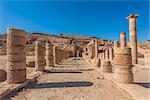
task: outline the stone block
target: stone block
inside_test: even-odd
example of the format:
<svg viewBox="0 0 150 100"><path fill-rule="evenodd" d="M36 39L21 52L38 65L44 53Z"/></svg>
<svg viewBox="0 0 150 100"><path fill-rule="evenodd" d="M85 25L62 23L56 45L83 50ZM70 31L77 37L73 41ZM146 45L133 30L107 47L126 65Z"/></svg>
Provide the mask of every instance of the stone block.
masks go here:
<svg viewBox="0 0 150 100"><path fill-rule="evenodd" d="M10 70L25 70L26 68L26 62L7 62L7 69Z"/></svg>
<svg viewBox="0 0 150 100"><path fill-rule="evenodd" d="M27 33L23 30L12 28L8 28L7 31L8 34L11 34L15 36L27 37Z"/></svg>
<svg viewBox="0 0 150 100"><path fill-rule="evenodd" d="M8 36L7 39L7 45L20 46L25 46L26 44L26 38L25 37L15 36L11 36L11 34L8 34L10 35L6 35Z"/></svg>
<svg viewBox="0 0 150 100"><path fill-rule="evenodd" d="M21 54L21 55L25 54L25 48L27 47L23 46L17 46L7 45L7 54Z"/></svg>
<svg viewBox="0 0 150 100"><path fill-rule="evenodd" d="M7 61L12 62L19 62L26 61L26 56L25 55L21 55L17 54L16 55L12 54L13 55L9 54L7 56Z"/></svg>
<svg viewBox="0 0 150 100"><path fill-rule="evenodd" d="M133 75L130 73L131 74L127 73L114 73L114 79L116 82L123 83L133 83Z"/></svg>
<svg viewBox="0 0 150 100"><path fill-rule="evenodd" d="M114 51L115 56L116 55L121 55L119 54L124 55L130 55L131 53L131 49L129 48L124 47L120 48L115 48Z"/></svg>
<svg viewBox="0 0 150 100"><path fill-rule="evenodd" d="M132 59L131 55L115 55L114 60L114 64L116 65L120 65L127 66L125 65L130 66L132 65Z"/></svg>
<svg viewBox="0 0 150 100"><path fill-rule="evenodd" d="M27 62L27 66L30 67L35 67L35 61L29 61L31 62Z"/></svg>
<svg viewBox="0 0 150 100"><path fill-rule="evenodd" d="M26 81L26 70L16 70L14 71L8 70L7 81L8 84L16 84L21 83L25 81Z"/></svg>

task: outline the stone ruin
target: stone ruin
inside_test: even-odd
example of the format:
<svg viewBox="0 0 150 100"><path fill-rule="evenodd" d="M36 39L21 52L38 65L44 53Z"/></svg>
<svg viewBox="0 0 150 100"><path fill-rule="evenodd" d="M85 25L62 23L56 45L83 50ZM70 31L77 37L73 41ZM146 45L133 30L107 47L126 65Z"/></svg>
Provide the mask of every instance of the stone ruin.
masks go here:
<svg viewBox="0 0 150 100"><path fill-rule="evenodd" d="M84 58L86 62L90 64L93 59L94 61L96 57L98 60L99 58L101 62L100 67L100 71L104 73L108 73L113 72L114 74L114 78L117 82L122 83L133 83L133 78L132 69L133 65L138 63L137 50L137 42L136 23L136 19L138 15L137 14L133 14L126 18L129 20L130 42L130 45L127 45L126 38L126 34L125 32L121 32L120 35L120 42L116 41L104 41L105 46L99 46L99 42L94 42L98 40L92 40L84 47L83 58ZM149 55L145 55L145 64L148 65L149 65ZM97 53L97 51L101 51ZM98 58L97 57L98 54Z"/></svg>
<svg viewBox="0 0 150 100"><path fill-rule="evenodd" d="M114 74L114 78L117 82L122 83L133 83L133 81L132 66L138 62L137 53L137 45L136 24L136 19L138 15L134 14L135 15L130 15L128 18L129 22L130 40L130 45L127 45L126 38L126 33L121 31L120 36L120 42L116 41L103 41L102 45L97 38L93 39L87 44L83 46L83 50L82 55L83 59L88 63L94 64L95 66L100 67L100 71L103 73L112 73ZM23 30L16 29L12 28L8 28L7 32L7 83L10 84L22 83L22 82L26 81L26 50L27 34L28 33ZM67 59L71 57L80 57L81 52L82 51L77 49L76 45L73 45L67 46L63 44L54 44L50 42L45 42L41 40L39 40L35 42L35 71L44 71L46 67L54 67L61 63L65 59ZM146 55L145 56L145 65L149 65L150 55L148 54ZM4 72L0 72L0 74L3 73L4 76L6 76L6 73ZM74 50L74 52L71 51L70 48Z"/></svg>

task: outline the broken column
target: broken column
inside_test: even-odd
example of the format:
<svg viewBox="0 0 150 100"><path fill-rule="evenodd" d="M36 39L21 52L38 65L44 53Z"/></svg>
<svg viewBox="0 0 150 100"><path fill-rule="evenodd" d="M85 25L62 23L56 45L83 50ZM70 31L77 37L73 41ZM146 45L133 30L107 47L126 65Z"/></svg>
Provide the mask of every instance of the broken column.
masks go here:
<svg viewBox="0 0 150 100"><path fill-rule="evenodd" d="M54 65L53 52L53 45L49 43L46 43L46 57L45 55L46 61L46 66L53 67Z"/></svg>
<svg viewBox="0 0 150 100"><path fill-rule="evenodd" d="M46 60L45 59L45 43L42 41L37 41L35 44L35 70L38 71L44 71L45 69Z"/></svg>
<svg viewBox="0 0 150 100"><path fill-rule="evenodd" d="M121 32L120 35L120 47L126 47L126 33L125 32Z"/></svg>
<svg viewBox="0 0 150 100"><path fill-rule="evenodd" d="M119 45L118 41L114 41L114 48L120 47L119 46Z"/></svg>
<svg viewBox="0 0 150 100"><path fill-rule="evenodd" d="M10 84L15 84L23 82L26 80L26 53L25 55L26 43L27 33L23 30L16 29L12 28L8 28L7 31L7 83Z"/></svg>
<svg viewBox="0 0 150 100"><path fill-rule="evenodd" d="M110 73L112 72L111 62L106 60L102 61L100 69L101 72Z"/></svg>
<svg viewBox="0 0 150 100"><path fill-rule="evenodd" d="M132 61L133 64L137 64L138 63L137 52L137 38L136 25L136 18L140 15L136 14L133 14L128 17L127 18L129 21L129 25L130 39L130 45L131 49Z"/></svg>
<svg viewBox="0 0 150 100"><path fill-rule="evenodd" d="M131 50L130 48L124 47L125 48L121 47L123 48L115 48L114 51L114 78L117 82L122 83L133 83L133 79L132 68L132 63Z"/></svg>
<svg viewBox="0 0 150 100"><path fill-rule="evenodd" d="M96 64L97 62L96 67L100 67L101 66L101 62L100 58L97 58L96 62Z"/></svg>

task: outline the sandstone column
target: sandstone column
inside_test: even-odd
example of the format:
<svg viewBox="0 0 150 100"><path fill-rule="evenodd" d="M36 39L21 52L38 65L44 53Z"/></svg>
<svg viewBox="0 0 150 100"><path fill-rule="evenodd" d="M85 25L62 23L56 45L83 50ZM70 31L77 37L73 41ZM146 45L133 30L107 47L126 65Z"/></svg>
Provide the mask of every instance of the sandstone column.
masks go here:
<svg viewBox="0 0 150 100"><path fill-rule="evenodd" d="M114 51L115 56L114 57L114 78L117 82L122 83L133 83L133 79L132 68L132 63L131 50L130 48L124 47L125 48L121 47L123 48L115 48Z"/></svg>
<svg viewBox="0 0 150 100"><path fill-rule="evenodd" d="M105 50L103 50L103 59L107 58L106 57L105 54Z"/></svg>
<svg viewBox="0 0 150 100"><path fill-rule="evenodd" d="M95 40L95 56L97 59L98 55L98 42L99 41Z"/></svg>
<svg viewBox="0 0 150 100"><path fill-rule="evenodd" d="M7 83L10 84L15 84L23 82L26 80L26 53L25 55L26 43L27 33L25 31L17 29L12 28L8 28L7 31Z"/></svg>
<svg viewBox="0 0 150 100"><path fill-rule="evenodd" d="M107 48L105 51L105 59L108 60L109 60L109 50Z"/></svg>
<svg viewBox="0 0 150 100"><path fill-rule="evenodd" d="M127 18L129 21L129 25L130 39L130 43L132 58L132 62L133 64L137 64L138 63L137 52L137 38L136 25L136 18L140 15L136 14L133 14L128 17Z"/></svg>
<svg viewBox="0 0 150 100"><path fill-rule="evenodd" d="M61 60L60 55L60 51L58 47L59 46L53 46L53 53L54 61L54 65L57 64L59 64Z"/></svg>
<svg viewBox="0 0 150 100"><path fill-rule="evenodd" d="M144 55L145 62L145 66L150 67L150 50L148 51L146 51Z"/></svg>
<svg viewBox="0 0 150 100"><path fill-rule="evenodd" d="M45 43L43 41L39 41L35 43L35 70L38 71L44 71L45 69L45 62L46 64L45 55Z"/></svg>
<svg viewBox="0 0 150 100"><path fill-rule="evenodd" d="M77 50L77 57L79 57L79 50Z"/></svg>
<svg viewBox="0 0 150 100"><path fill-rule="evenodd" d="M53 51L54 63L54 67L57 61L56 60L56 46L53 46Z"/></svg>
<svg viewBox="0 0 150 100"><path fill-rule="evenodd" d="M113 48L109 48L109 60L113 60L114 55L113 52Z"/></svg>
<svg viewBox="0 0 150 100"><path fill-rule="evenodd" d="M126 33L125 32L121 32L120 35L120 47L126 47Z"/></svg>
<svg viewBox="0 0 150 100"><path fill-rule="evenodd" d="M103 60L105 61L102 61L100 69L101 72L111 73L112 71L111 62L109 61Z"/></svg>
<svg viewBox="0 0 150 100"><path fill-rule="evenodd" d="M46 60L46 66L50 67L48 66L53 67L54 67L54 63L53 54L53 45L49 43L46 43L46 58L45 56Z"/></svg>

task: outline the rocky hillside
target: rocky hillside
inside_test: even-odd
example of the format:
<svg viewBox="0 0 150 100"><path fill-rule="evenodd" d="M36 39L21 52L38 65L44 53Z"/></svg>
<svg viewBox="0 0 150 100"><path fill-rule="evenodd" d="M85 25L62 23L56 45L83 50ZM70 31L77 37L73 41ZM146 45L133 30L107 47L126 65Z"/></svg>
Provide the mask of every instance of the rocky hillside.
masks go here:
<svg viewBox="0 0 150 100"><path fill-rule="evenodd" d="M53 44L57 43L55 44L74 44L78 45L78 50L80 47L80 49L92 39L96 38L96 37L83 36L79 36L68 34L63 34L55 35L51 34L35 33L28 33L27 44L27 51L28 53L26 54L31 55L33 55L34 47L34 42L38 40L42 40L53 43ZM7 38L6 35L0 35L0 55L5 55L6 53L6 42ZM98 38L97 38L100 43L102 41L103 41L102 39ZM65 47L68 48L73 48L71 47Z"/></svg>

